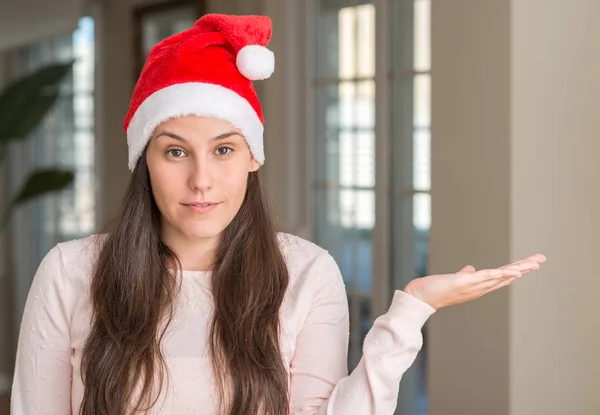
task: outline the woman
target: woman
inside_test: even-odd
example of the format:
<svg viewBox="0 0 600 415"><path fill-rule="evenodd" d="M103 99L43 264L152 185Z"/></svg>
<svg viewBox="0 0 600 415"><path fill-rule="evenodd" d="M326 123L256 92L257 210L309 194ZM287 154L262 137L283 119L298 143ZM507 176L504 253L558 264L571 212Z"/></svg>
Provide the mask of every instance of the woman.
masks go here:
<svg viewBox="0 0 600 415"><path fill-rule="evenodd" d="M264 161L262 112L251 81L270 77L274 67L273 55L265 48L271 36L271 21L265 17L206 15L191 28L154 46L134 91L129 112L124 124L129 146L129 166L133 174L115 225L107 233L57 245L42 261L31 287L22 322L12 398L13 415L56 414L231 414L393 414L401 376L413 362L422 344L421 327L436 309L470 300L505 286L530 271L546 259L540 254L501 268L477 271L467 266L457 273L419 278L395 294L388 313L378 318L364 341L364 355L358 367L348 376L346 369L348 338L348 306L342 276L330 254L310 242L276 231L257 171Z"/></svg>

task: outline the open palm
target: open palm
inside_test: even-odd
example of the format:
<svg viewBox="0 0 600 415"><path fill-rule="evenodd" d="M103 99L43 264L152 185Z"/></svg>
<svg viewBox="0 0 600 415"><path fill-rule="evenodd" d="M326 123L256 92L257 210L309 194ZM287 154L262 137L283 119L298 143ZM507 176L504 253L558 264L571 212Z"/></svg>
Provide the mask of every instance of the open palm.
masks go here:
<svg viewBox="0 0 600 415"><path fill-rule="evenodd" d="M539 269L541 264L546 261L546 257L540 254L536 254L522 260L494 269L477 270L470 265L453 274L445 274L433 275L415 279L408 284L404 291L409 294L428 304L435 309L438 309L476 299L488 293L509 285L515 280L528 273Z"/></svg>

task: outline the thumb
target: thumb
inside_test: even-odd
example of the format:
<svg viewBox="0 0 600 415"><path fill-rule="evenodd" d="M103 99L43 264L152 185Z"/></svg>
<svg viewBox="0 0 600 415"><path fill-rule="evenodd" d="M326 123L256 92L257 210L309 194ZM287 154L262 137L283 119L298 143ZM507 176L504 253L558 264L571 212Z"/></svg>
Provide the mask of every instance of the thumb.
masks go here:
<svg viewBox="0 0 600 415"><path fill-rule="evenodd" d="M459 271L457 272L474 272L477 270L472 265L468 265L464 267Z"/></svg>

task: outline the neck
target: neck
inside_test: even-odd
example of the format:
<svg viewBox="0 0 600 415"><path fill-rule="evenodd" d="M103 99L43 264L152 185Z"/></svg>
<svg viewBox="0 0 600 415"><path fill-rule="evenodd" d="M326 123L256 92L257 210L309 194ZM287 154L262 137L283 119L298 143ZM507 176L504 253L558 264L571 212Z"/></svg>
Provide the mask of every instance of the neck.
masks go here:
<svg viewBox="0 0 600 415"><path fill-rule="evenodd" d="M211 269L213 264L215 252L218 245L218 237L210 238L189 238L184 235L163 229L161 237L163 242L171 249L175 252L181 263L182 270L191 271L207 271Z"/></svg>

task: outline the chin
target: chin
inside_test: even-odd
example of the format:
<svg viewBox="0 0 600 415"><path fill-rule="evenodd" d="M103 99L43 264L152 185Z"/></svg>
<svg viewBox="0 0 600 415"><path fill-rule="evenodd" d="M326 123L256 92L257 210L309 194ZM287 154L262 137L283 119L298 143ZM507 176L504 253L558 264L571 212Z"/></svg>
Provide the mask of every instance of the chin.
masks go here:
<svg viewBox="0 0 600 415"><path fill-rule="evenodd" d="M192 226L181 230L181 231L187 238L194 239L212 239L220 235L222 231L221 227L213 226L201 226L203 227L196 226Z"/></svg>

